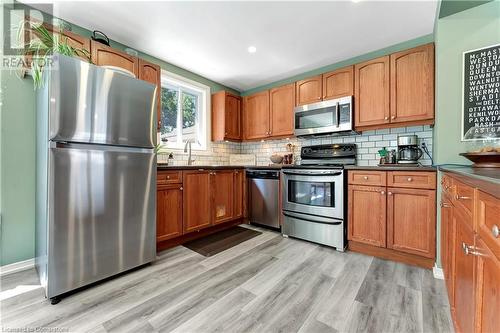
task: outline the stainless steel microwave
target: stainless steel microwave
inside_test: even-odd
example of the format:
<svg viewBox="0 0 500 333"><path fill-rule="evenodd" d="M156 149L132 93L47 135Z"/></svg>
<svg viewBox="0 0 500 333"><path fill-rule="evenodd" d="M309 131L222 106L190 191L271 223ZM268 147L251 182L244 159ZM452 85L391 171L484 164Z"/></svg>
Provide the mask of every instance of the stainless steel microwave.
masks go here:
<svg viewBox="0 0 500 333"><path fill-rule="evenodd" d="M294 131L296 136L323 135L334 133L343 133L347 134L353 131L353 109L352 96L349 96L340 98L299 106L294 109L295 119L295 129Z"/></svg>

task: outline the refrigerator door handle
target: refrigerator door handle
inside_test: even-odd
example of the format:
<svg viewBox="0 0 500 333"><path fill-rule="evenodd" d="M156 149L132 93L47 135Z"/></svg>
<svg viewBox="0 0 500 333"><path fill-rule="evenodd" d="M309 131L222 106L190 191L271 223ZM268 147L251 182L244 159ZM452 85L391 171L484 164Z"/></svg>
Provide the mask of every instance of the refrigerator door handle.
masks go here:
<svg viewBox="0 0 500 333"><path fill-rule="evenodd" d="M112 152L122 152L151 153L155 152L153 148L142 148L123 146L119 146L96 144L76 143L72 143L57 141L50 141L50 148L67 149L78 149L95 150Z"/></svg>

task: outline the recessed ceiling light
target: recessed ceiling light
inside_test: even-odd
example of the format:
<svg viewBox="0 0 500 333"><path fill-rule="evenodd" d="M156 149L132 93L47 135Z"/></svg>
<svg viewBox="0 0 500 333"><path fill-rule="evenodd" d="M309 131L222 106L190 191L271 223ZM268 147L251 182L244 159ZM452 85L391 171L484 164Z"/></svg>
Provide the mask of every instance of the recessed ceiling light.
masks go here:
<svg viewBox="0 0 500 333"><path fill-rule="evenodd" d="M257 50L255 46L249 46L247 50L248 50L249 53L255 53Z"/></svg>

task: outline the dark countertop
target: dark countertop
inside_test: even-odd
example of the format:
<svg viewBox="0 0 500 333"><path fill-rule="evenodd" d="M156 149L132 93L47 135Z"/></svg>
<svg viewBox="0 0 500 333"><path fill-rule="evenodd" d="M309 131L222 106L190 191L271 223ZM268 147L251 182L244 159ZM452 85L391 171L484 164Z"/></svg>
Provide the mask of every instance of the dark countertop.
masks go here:
<svg viewBox="0 0 500 333"><path fill-rule="evenodd" d="M495 184L500 185L500 168L475 168L468 166L440 166L439 169L440 171L449 172L457 174L479 180L484 181Z"/></svg>
<svg viewBox="0 0 500 333"><path fill-rule="evenodd" d="M366 166L350 165L346 165L345 168L347 170L365 170L388 171L436 171L436 168L431 166L403 166L405 165L397 166Z"/></svg>
<svg viewBox="0 0 500 333"><path fill-rule="evenodd" d="M247 167L243 166L238 166L222 165L218 166L210 165L190 165L192 166L184 165L167 165L159 163L157 165L157 169L160 170L192 170L205 169L214 170L235 169L244 169Z"/></svg>

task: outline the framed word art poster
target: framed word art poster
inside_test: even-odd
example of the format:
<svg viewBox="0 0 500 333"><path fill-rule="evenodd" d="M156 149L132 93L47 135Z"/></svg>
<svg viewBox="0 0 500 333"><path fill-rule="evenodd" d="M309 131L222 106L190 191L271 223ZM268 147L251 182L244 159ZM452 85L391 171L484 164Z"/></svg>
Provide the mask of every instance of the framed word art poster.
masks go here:
<svg viewBox="0 0 500 333"><path fill-rule="evenodd" d="M500 44L474 50L470 50L463 53L463 96L462 119L462 141L492 139L500 139Z"/></svg>

